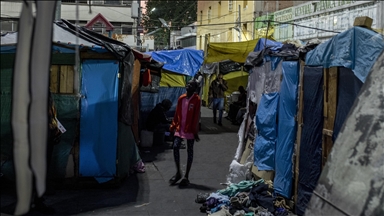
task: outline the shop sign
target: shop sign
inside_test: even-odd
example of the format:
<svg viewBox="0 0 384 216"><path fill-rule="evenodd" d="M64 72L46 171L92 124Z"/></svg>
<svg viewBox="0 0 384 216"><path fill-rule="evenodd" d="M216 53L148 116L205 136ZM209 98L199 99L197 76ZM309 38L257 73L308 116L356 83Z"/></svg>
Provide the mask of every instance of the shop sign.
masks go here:
<svg viewBox="0 0 384 216"><path fill-rule="evenodd" d="M331 10L336 10L340 8L343 8L358 4L367 3L373 1L356 1L336 0L332 1L326 0L322 0L320 1L312 1L293 7L293 18L296 18L304 16L309 16L314 14L315 13L323 12Z"/></svg>
<svg viewBox="0 0 384 216"><path fill-rule="evenodd" d="M336 32L329 32L297 26L294 27L294 38L304 40L314 38L328 38L333 36L338 32L342 32L352 27L355 18L361 16L367 16L373 18L373 22L372 27L375 28L376 26L378 6L378 2L371 1L365 4L360 4L356 6L319 14L315 16L309 16L298 19L295 20L295 23L300 25L312 27L333 31Z"/></svg>

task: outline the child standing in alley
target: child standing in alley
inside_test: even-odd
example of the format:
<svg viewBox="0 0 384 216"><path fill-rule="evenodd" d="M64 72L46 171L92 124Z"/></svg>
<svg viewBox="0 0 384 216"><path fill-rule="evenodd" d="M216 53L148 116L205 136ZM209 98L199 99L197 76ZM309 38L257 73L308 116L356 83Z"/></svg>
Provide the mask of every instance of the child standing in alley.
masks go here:
<svg viewBox="0 0 384 216"><path fill-rule="evenodd" d="M187 151L188 155L187 166L186 171L184 177L180 183L180 186L185 186L189 185L189 173L192 165L193 159L193 153L194 141L198 142L200 140L198 134L199 128L200 102L200 98L195 92L198 85L195 78L187 83L186 90L187 92L179 97L174 117L170 127L170 131L175 132L174 137L173 150L177 173L170 180L170 184L173 185L177 183L182 177L182 172L180 168L180 148L182 140L185 139L187 140Z"/></svg>

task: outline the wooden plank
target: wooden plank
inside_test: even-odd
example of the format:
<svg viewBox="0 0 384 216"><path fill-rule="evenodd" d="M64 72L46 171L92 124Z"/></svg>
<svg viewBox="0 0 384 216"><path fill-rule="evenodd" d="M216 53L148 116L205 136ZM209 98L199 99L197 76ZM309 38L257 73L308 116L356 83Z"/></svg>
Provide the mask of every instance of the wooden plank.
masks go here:
<svg viewBox="0 0 384 216"><path fill-rule="evenodd" d="M61 65L60 68L60 75L59 90L60 88L59 93L66 93L67 89L66 90L67 84L66 86L67 78L67 65Z"/></svg>
<svg viewBox="0 0 384 216"><path fill-rule="evenodd" d="M336 112L337 98L337 75L338 67L332 67L324 70L324 123L323 130L322 153L322 165L324 166L327 160L328 156L331 151L333 144L332 140L333 130Z"/></svg>
<svg viewBox="0 0 384 216"><path fill-rule="evenodd" d="M58 93L59 89L59 82L58 84L59 76L59 66L57 65L51 65L50 76L50 91L53 93Z"/></svg>
<svg viewBox="0 0 384 216"><path fill-rule="evenodd" d="M294 202L297 203L298 182L299 174L299 162L300 150L301 138L303 122L303 79L305 62L304 61L300 61L300 68L299 87L298 85L299 91L299 96L298 94L299 100L297 116L297 121L298 127L296 137L296 143L294 151L295 151L295 156L294 179L295 180L294 185L294 189L293 194L294 198Z"/></svg>
<svg viewBox="0 0 384 216"><path fill-rule="evenodd" d="M140 73L141 65L140 61L136 59L134 62L134 65L132 77L132 89L131 96L132 94L133 112L133 116L132 131L137 145L140 143L139 128L139 116L140 112L139 111L140 91L139 89L140 85Z"/></svg>
<svg viewBox="0 0 384 216"><path fill-rule="evenodd" d="M74 93L74 67L72 65L68 65L67 68L67 76L66 89L66 93L72 93L70 94Z"/></svg>

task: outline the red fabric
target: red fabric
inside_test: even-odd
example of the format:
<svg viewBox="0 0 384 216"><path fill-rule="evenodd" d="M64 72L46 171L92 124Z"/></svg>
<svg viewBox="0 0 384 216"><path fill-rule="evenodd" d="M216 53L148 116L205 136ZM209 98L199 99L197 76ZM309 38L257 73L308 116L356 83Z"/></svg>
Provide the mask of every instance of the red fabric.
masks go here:
<svg viewBox="0 0 384 216"><path fill-rule="evenodd" d="M189 101L186 122L184 130L185 133L193 133L194 135L198 134L199 128L199 124L198 126L199 121L200 111L200 98L197 94L193 94ZM177 105L176 110L172 123L170 127L170 131L180 131L182 112L182 101L185 97L186 99L186 94L184 94L179 97Z"/></svg>
<svg viewBox="0 0 384 216"><path fill-rule="evenodd" d="M151 76L149 68L148 70L147 68L143 74L143 81L142 85L144 86L148 86L151 82Z"/></svg>

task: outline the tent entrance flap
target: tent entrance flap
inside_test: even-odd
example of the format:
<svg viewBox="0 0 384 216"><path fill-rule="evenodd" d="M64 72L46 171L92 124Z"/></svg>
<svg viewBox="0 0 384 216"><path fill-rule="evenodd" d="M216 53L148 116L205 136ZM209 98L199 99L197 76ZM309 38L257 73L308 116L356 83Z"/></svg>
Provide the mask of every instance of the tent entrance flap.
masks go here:
<svg viewBox="0 0 384 216"><path fill-rule="evenodd" d="M118 112L118 77L119 65L116 61L110 60L84 60L82 67L82 81L81 92L82 96L81 100L80 133L79 164L79 172L80 176L97 177L96 179L101 183L112 179L116 172L116 161L118 124L117 120Z"/></svg>

